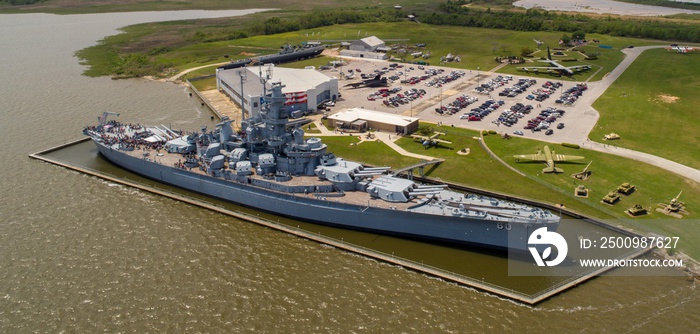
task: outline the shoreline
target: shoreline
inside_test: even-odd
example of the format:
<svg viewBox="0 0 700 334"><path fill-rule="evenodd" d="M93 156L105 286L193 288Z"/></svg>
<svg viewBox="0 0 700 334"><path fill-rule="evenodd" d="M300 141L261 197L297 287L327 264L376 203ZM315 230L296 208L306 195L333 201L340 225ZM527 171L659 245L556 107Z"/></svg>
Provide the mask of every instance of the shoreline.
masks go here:
<svg viewBox="0 0 700 334"><path fill-rule="evenodd" d="M589 0L584 2L579 0L552 0L544 2L535 0L520 0L513 3L513 6L527 9L536 8L548 11L573 12L580 12L600 14L608 14L624 16L646 17L661 16L680 14L700 14L700 11L675 8L628 3L609 0Z"/></svg>

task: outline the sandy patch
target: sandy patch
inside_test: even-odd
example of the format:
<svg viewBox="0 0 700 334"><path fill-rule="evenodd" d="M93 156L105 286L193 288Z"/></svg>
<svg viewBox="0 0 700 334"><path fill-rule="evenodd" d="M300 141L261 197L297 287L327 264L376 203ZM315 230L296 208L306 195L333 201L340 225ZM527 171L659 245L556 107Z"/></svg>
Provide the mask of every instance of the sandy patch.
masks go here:
<svg viewBox="0 0 700 334"><path fill-rule="evenodd" d="M665 103L674 103L678 102L679 98L679 97L664 94L661 94L657 95L657 101L658 101Z"/></svg>
<svg viewBox="0 0 700 334"><path fill-rule="evenodd" d="M578 0L550 0L546 1L536 0L521 0L512 4L515 6L526 8L540 8L546 10L573 12L585 12L603 14L610 14L634 16L660 16L671 15L681 13L695 14L700 13L700 11L654 6L643 5L607 0L588 0L584 1Z"/></svg>
<svg viewBox="0 0 700 334"><path fill-rule="evenodd" d="M255 53L245 52L240 52L239 55L246 56L253 56L257 55Z"/></svg>
<svg viewBox="0 0 700 334"><path fill-rule="evenodd" d="M322 52L322 55L330 57L338 57L340 54L338 50L326 49L325 48Z"/></svg>

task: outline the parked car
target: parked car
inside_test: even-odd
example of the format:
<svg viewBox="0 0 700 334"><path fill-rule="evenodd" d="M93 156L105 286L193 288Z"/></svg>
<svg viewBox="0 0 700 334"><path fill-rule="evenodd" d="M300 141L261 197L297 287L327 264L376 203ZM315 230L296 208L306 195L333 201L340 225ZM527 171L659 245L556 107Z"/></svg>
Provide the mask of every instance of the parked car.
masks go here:
<svg viewBox="0 0 700 334"><path fill-rule="evenodd" d="M517 130L513 132L515 135L519 135L522 136L523 134L523 132L519 130Z"/></svg>
<svg viewBox="0 0 700 334"><path fill-rule="evenodd" d="M545 135L549 135L553 134L554 131L552 129L548 129L545 133Z"/></svg>

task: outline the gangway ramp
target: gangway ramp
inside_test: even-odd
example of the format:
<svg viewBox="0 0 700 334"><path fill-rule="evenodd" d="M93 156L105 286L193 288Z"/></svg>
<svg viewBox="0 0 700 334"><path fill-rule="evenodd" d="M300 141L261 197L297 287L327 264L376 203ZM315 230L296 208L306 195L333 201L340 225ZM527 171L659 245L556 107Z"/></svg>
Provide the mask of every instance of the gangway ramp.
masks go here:
<svg viewBox="0 0 700 334"><path fill-rule="evenodd" d="M420 176L424 176L424 167L432 165L435 167L444 161L443 159L437 159L435 160L426 160L416 164L403 168L397 170L393 172L393 176L397 176L406 171L408 175L408 179L413 180L413 170L418 169Z"/></svg>

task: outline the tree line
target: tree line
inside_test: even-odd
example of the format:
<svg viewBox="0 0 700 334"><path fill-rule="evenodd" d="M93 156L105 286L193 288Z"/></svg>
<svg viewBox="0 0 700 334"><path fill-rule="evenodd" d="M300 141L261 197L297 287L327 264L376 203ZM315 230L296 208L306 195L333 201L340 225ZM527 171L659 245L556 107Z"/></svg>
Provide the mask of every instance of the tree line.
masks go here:
<svg viewBox="0 0 700 334"><path fill-rule="evenodd" d="M438 6L438 11L426 14L420 18L421 22L436 25L449 25L523 31L555 31L572 32L579 31L616 36L690 42L700 42L700 25L685 24L677 22L658 20L625 19L614 17L596 18L580 14L564 14L535 9L529 9L525 11L499 11L471 9L463 6L469 2L463 0L450 0Z"/></svg>
<svg viewBox="0 0 700 334"><path fill-rule="evenodd" d="M9 4L10 5L29 5L45 1L46 0L0 0L0 4L5 3Z"/></svg>
<svg viewBox="0 0 700 334"><path fill-rule="evenodd" d="M700 42L700 25L686 24L672 21L656 20L626 19L614 17L596 18L580 14L564 14L535 9L523 11L492 10L488 8L484 10L466 8L467 0L448 0L438 6L436 11L414 13L420 22L435 25L444 25L525 31L558 31L571 33L581 31L592 33L624 37L641 38L685 42ZM262 21L253 23L244 29L220 34L200 34L193 36L195 40L206 42L243 38L258 35L268 35L348 23L397 22L406 19L406 12L375 8L354 8L313 10L305 14L286 18L272 17Z"/></svg>

